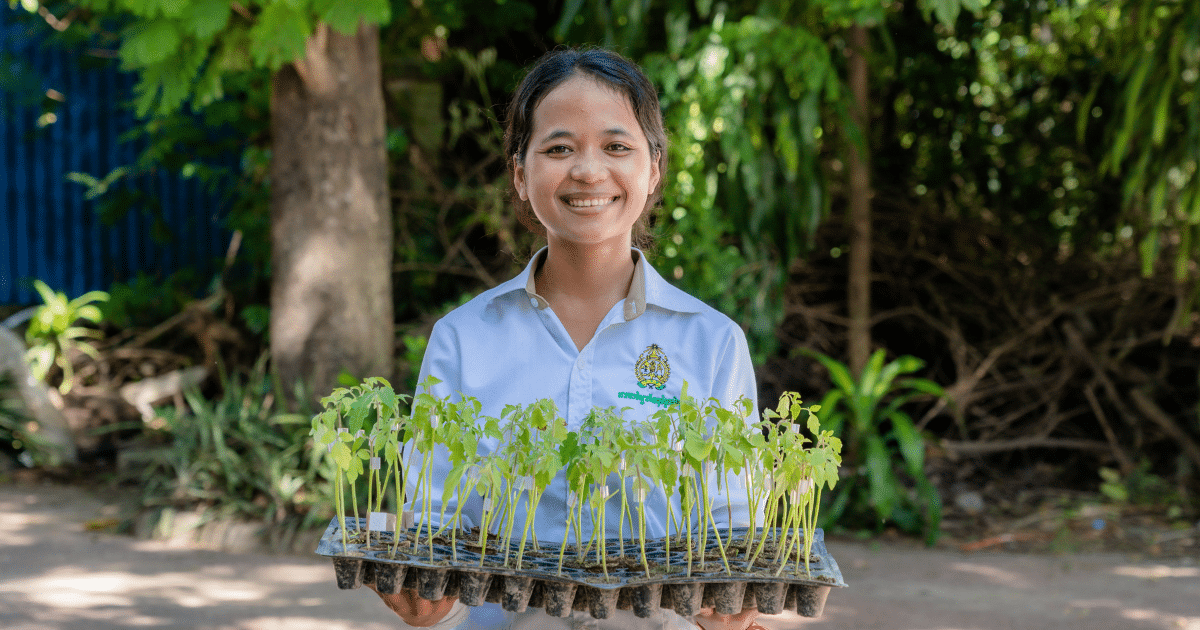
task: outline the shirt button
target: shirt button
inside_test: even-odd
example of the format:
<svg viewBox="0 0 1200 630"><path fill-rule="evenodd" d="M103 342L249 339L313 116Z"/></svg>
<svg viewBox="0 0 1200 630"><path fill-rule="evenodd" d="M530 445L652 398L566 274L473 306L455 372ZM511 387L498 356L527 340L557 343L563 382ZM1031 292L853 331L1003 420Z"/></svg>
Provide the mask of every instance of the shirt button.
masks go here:
<svg viewBox="0 0 1200 630"><path fill-rule="evenodd" d="M531 298L530 301L532 307L537 308L539 307L539 302L537 298Z"/></svg>

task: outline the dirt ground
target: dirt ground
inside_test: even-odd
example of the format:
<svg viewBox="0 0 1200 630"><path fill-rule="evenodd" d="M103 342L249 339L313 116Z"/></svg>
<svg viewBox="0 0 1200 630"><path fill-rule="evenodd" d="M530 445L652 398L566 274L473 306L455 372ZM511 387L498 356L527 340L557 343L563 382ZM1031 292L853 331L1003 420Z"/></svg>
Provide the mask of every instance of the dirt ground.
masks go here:
<svg viewBox="0 0 1200 630"><path fill-rule="evenodd" d="M96 490L45 483L0 485L0 627L10 630L102 630L134 628L207 630L326 629L379 630L396 627L395 619L368 590L340 591L333 584L332 566L314 555L275 555L205 551L99 531L123 510L118 499ZM828 548L840 566L848 587L832 591L822 618L764 617L761 622L770 629L879 630L1200 630L1200 558L1182 553L1157 558L1144 554L1088 551L1082 544L1064 553L1025 553L1006 550L1025 538L1038 544L1036 535L1007 540L978 539L968 552L952 540L932 550L906 540L883 539L859 541L830 538Z"/></svg>

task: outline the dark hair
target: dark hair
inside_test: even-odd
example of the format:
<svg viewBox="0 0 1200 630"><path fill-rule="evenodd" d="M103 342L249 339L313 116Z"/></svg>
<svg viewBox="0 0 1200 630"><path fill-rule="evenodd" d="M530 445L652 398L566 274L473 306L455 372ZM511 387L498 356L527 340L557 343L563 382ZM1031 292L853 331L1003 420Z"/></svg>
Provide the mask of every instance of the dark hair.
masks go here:
<svg viewBox="0 0 1200 630"><path fill-rule="evenodd" d="M657 90L637 65L616 52L600 48L581 49L558 49L547 53L537 60L516 88L507 110L504 140L504 152L508 170L512 174L514 158L523 163L531 139L534 112L544 97L556 87L577 73L582 73L610 87L627 97L659 167L660 177L658 184L649 194L646 207L634 228L634 244L640 246L650 245L649 226L650 210L661 201L667 166L667 141ZM513 197L518 217L524 225L536 234L545 235L545 229L537 220L528 202L521 200L514 190Z"/></svg>

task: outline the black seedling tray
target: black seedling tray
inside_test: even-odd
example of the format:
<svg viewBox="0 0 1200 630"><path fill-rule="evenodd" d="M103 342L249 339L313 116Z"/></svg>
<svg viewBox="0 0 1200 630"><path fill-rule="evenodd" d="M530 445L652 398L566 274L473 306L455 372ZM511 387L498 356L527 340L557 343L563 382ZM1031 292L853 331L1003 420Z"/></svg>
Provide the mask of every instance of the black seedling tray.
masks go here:
<svg viewBox="0 0 1200 630"><path fill-rule="evenodd" d="M678 542L673 540L669 561L662 538L645 543L648 561L669 567L666 574L647 577L640 565L641 550L636 542L624 544L624 553L637 562L637 566L622 568L610 566L606 578L592 552L596 566L567 567L558 573L558 543L542 543L539 555L527 541L521 569L514 568L518 550L515 541L508 551L509 567L504 566L504 548L494 540L490 541L482 566L475 538L462 536L455 546L434 543L431 557L428 543L419 543L415 554L403 539L395 556L391 556L392 533L372 532L370 548L360 542L344 546L337 518L332 519L315 553L332 558L339 588L352 589L370 583L381 593L397 593L403 588L415 588L420 596L431 601L454 595L466 605L477 606L485 602L498 603L507 611L522 612L528 608L542 608L549 616L566 617L574 610L584 611L599 619L609 618L616 609L631 610L639 617L650 617L657 608L668 608L687 618L708 606L723 614L735 614L750 606L767 615L791 611L806 617L820 616L831 587L846 587L837 564L825 547L822 529L815 530L810 565L811 575L796 574L790 565L777 578L772 571L744 572L744 561L730 560L731 575L726 573L721 560L708 560L702 572L694 560L690 577L686 575L686 558ZM610 559L620 551L616 539L609 539L607 548ZM748 529L734 528L734 541L744 539ZM716 543L711 539L707 549L716 552ZM366 519L359 519L359 527L366 528ZM347 518L348 530L355 519Z"/></svg>

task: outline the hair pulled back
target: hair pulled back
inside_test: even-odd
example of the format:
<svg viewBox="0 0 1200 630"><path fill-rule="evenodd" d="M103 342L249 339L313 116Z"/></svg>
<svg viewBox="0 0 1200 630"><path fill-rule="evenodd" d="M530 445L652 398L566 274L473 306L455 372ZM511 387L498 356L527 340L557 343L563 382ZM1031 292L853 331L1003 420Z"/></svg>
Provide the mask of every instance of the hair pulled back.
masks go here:
<svg viewBox="0 0 1200 630"><path fill-rule="evenodd" d="M545 96L559 85L579 72L617 91L627 98L649 144L653 159L657 161L661 175L657 186L649 194L646 206L634 228L634 244L643 247L650 245L649 226L649 213L661 200L667 165L667 140L657 90L637 65L616 52L600 48L558 49L547 53L537 60L516 88L507 110L503 150L511 177L514 164L523 164L531 140L534 112ZM546 230L537 220L528 202L521 200L514 190L513 198L519 220L534 233L544 235Z"/></svg>

